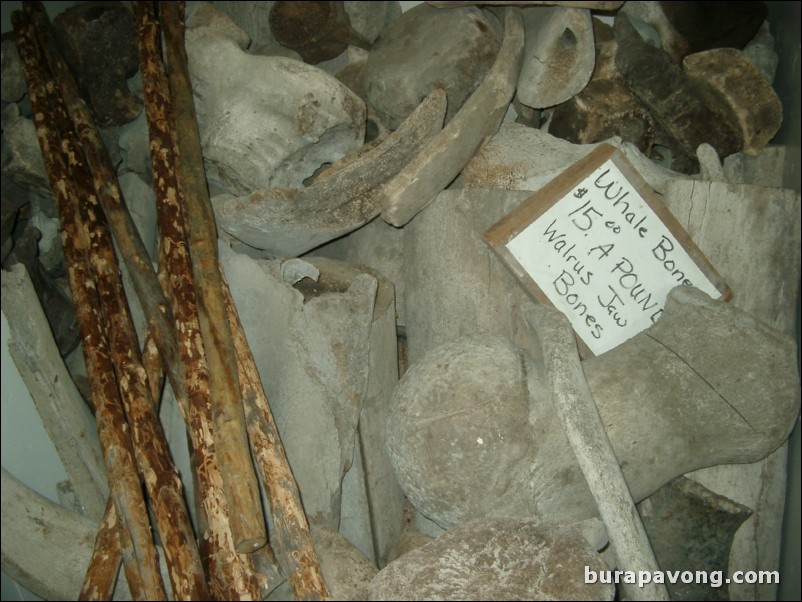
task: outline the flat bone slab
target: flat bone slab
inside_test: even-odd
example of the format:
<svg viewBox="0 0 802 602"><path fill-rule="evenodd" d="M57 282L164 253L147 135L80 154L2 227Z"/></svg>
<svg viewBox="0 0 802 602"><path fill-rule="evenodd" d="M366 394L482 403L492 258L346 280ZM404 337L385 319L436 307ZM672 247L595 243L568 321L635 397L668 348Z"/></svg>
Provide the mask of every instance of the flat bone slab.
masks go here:
<svg viewBox="0 0 802 602"><path fill-rule="evenodd" d="M732 304L783 332L793 332L799 316L794 310L797 300L800 272L801 227L800 194L794 190L716 182L701 183L691 180L671 180L668 184L664 197L665 204L734 291Z"/></svg>
<svg viewBox="0 0 802 602"><path fill-rule="evenodd" d="M340 493L343 476L353 457L356 430L368 376L370 357L370 335L374 305L378 283L371 275L347 264L319 259L279 261L254 260L220 245L221 264L225 273L260 374L281 375L281 378L264 378L264 385L292 471L297 481L308 518L328 527L337 527L340 514Z"/></svg>
<svg viewBox="0 0 802 602"><path fill-rule="evenodd" d="M566 101L581 91L589 81L595 65L594 35L590 11L586 9L555 7L534 7L522 10L526 40L523 62L518 82L517 97L524 105L534 108L544 108L551 107Z"/></svg>
<svg viewBox="0 0 802 602"><path fill-rule="evenodd" d="M247 196L218 195L211 200L219 227L242 242L278 257L296 256L354 230L378 216L382 186L418 154L441 127L445 110L445 92L436 89L404 122L401 127L376 146L363 149L354 159L346 158L347 164L340 169L336 166L327 174L322 174L316 182L307 188L271 188L256 191Z"/></svg>
<svg viewBox="0 0 802 602"><path fill-rule="evenodd" d="M781 126L783 114L781 102L769 81L752 61L743 52L733 48L720 48L688 55L683 62L684 69L688 76L701 86L707 86L722 97L735 115L743 140L743 153L750 155L757 155L775 135Z"/></svg>
<svg viewBox="0 0 802 602"><path fill-rule="evenodd" d="M534 522L522 519L491 519L483 518L466 523L447 532L431 542L406 554L380 571L370 584L369 600L613 600L615 586L597 583L584 585L582 576L587 566L592 571L606 570L606 566L584 539L577 527L561 525L541 526Z"/></svg>
<svg viewBox="0 0 802 602"><path fill-rule="evenodd" d="M382 207L382 218L389 223L399 227L404 225L429 204L447 185L453 181L475 153L499 128L515 91L524 47L524 34L522 18L517 8L506 9L504 39L495 62L487 77L453 118L419 155L388 183L383 192Z"/></svg>

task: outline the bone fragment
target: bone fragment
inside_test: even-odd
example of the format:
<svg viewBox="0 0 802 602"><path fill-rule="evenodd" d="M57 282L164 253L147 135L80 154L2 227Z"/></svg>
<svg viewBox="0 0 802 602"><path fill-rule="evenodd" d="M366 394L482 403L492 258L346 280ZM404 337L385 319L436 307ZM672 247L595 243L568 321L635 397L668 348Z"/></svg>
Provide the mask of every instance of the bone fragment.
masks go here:
<svg viewBox="0 0 802 602"><path fill-rule="evenodd" d="M552 399L557 414L579 465L597 505L599 513L606 527L612 548L617 560L617 569L632 571L648 571L653 574L660 569L602 421L582 368L574 333L566 317L553 309L537 306L527 312L526 318L539 338ZM664 584L649 583L640 587L624 583L623 587L631 599L656 600L670 600Z"/></svg>
<svg viewBox="0 0 802 602"><path fill-rule="evenodd" d="M594 70L595 60L594 34L590 11L586 9L555 7L539 7L522 10L526 41L523 61L517 85L517 98L523 105L538 109L552 107L568 100L582 90L588 83Z"/></svg>
<svg viewBox="0 0 802 602"><path fill-rule="evenodd" d="M2 307L7 316L16 316L9 323L12 339L9 344L9 350L30 392L44 426L54 444L85 514L93 518L101 518L108 494L108 484L93 416L74 384L54 343L52 334L45 318L38 306L38 299L23 265L17 265L2 275Z"/></svg>
<svg viewBox="0 0 802 602"><path fill-rule="evenodd" d="M700 168L699 178L704 181L713 182L724 182L724 177L723 168L719 156L713 147L707 143L702 143L697 149L696 155L699 162Z"/></svg>
<svg viewBox="0 0 802 602"><path fill-rule="evenodd" d="M478 149L493 135L497 132L514 94L522 58L524 43L524 34L521 13L518 8L508 8L505 14L505 35L495 63L483 82L465 103L454 117L420 154L386 185L382 193L382 218L389 223L399 227L404 225L431 202L459 173Z"/></svg>
<svg viewBox="0 0 802 602"><path fill-rule="evenodd" d="M273 188L254 192L246 197L217 196L213 201L216 216L221 228L238 239L254 247L264 249L274 256L296 256L357 228L378 216L381 186L419 153L441 127L445 111L445 93L441 90L434 90L402 124L400 128L377 145L362 151L357 157L347 157L342 161L347 162L340 170L336 166L306 189Z"/></svg>
<svg viewBox="0 0 802 602"><path fill-rule="evenodd" d="M275 3L269 15L270 31L280 44L296 51L301 55L304 61L310 64L318 64L326 60L332 59L344 52L350 44L369 49L371 44L352 29L349 17L342 2L308 2L284 1Z"/></svg>
<svg viewBox="0 0 802 602"><path fill-rule="evenodd" d="M287 58L258 56L244 51L247 37L215 4L203 2L196 4L186 29L186 45L208 180L219 182L227 191L237 195L246 195L253 191L270 187L300 187L321 165L338 161L346 154L362 145L365 135L365 103L343 84L320 68ZM263 4L256 2L232 4Z"/></svg>
<svg viewBox="0 0 802 602"><path fill-rule="evenodd" d="M371 581L367 599L373 601L417 599L424 600L559 600L613 600L615 592L614 584L597 581L591 583L573 576L584 571L596 572L606 569L604 561L588 544L576 525L545 525L528 518L506 518L494 519L483 517L460 525L444 533L431 542L411 551L382 569Z"/></svg>
<svg viewBox="0 0 802 602"><path fill-rule="evenodd" d="M361 84L366 102L374 109L383 124L394 130L434 88L445 90L448 99L445 123L450 121L485 78L495 62L503 40L503 23L494 15L475 7L466 7L444 11L425 4L420 4L404 13L390 25L367 56Z"/></svg>
<svg viewBox="0 0 802 602"><path fill-rule="evenodd" d="M742 52L733 48L718 48L688 55L683 61L684 70L699 86L706 86L723 99L734 115L743 140L743 152L748 155L756 156L776 134L782 124L783 110L781 101L771 84L749 58Z"/></svg>

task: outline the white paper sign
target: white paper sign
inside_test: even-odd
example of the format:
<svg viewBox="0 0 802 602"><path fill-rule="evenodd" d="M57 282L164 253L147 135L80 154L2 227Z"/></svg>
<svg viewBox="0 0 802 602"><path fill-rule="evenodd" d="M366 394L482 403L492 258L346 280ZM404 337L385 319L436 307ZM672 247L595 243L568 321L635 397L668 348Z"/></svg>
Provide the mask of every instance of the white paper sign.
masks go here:
<svg viewBox="0 0 802 602"><path fill-rule="evenodd" d="M593 353L597 355L615 347L648 327L660 317L669 291L678 284L693 285L717 299L721 294L652 209L638 193L611 159L603 163L529 225L506 243L508 251L554 305L568 317L577 333Z"/></svg>

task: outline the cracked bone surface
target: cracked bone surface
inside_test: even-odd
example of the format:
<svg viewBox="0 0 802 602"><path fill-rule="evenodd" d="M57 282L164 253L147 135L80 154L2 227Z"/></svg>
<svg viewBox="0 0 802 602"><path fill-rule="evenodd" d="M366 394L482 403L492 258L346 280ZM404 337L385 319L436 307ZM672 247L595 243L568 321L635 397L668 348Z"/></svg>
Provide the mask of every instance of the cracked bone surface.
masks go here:
<svg viewBox="0 0 802 602"><path fill-rule="evenodd" d="M524 105L534 108L552 107L569 99L582 90L590 79L595 63L594 35L590 11L586 9L555 7L535 7L522 10L526 40L523 63L518 81L517 92L518 98Z"/></svg>
<svg viewBox="0 0 802 602"><path fill-rule="evenodd" d="M314 67L292 59L251 55L244 51L249 39L229 18L209 3L198 3L187 22L186 45L198 116L198 121L208 177L218 182L235 194L246 194L254 190L275 186L298 187L324 163L333 163L363 143L365 130L365 106L363 101L335 78Z"/></svg>
<svg viewBox="0 0 802 602"><path fill-rule="evenodd" d="M583 368L605 427L635 501L643 499L671 479L695 469L718 464L754 462L768 455L785 441L799 412L799 382L792 339L739 310L687 286L672 290L662 317L655 325L610 352L583 362ZM424 515L446 528L479 516L535 516L547 521L584 519L595 515L596 507L547 394L544 368L504 337L484 336L460 338L430 352L407 372L396 389L388 425L388 447L399 480L409 499Z"/></svg>
<svg viewBox="0 0 802 602"><path fill-rule="evenodd" d="M402 124L398 129L376 145L345 159L326 173L321 174L316 182L306 188L266 188L242 197L219 195L212 199L216 217L221 228L239 240L253 247L265 250L275 256L291 256L298 255L356 229L378 216L381 190L386 182L414 157L442 127L446 99L443 90L434 90Z"/></svg>
<svg viewBox="0 0 802 602"><path fill-rule="evenodd" d="M585 583L573 576L584 569L605 570L602 559L587 543L575 525L543 525L531 520L511 518L501 519L481 518L459 526L418 549L411 551L379 572L370 583L369 600L573 600L612 600L615 592L613 584Z"/></svg>
<svg viewBox="0 0 802 602"><path fill-rule="evenodd" d="M416 106L420 99L436 88L443 88L448 94L447 123L484 79L494 63L501 44L501 25L493 15L474 6L444 11L421 4L405 12L384 31L367 58L364 81L368 102L377 110L386 124L394 130ZM448 61L431 59L435 57L448 57Z"/></svg>
<svg viewBox="0 0 802 602"><path fill-rule="evenodd" d="M370 488L367 501L373 512L380 505L383 524L375 527L373 536L379 557L384 557L401 529L401 497L382 447L386 408L396 379L395 329L387 329L385 315L394 318L391 284L380 275L345 263L322 258L258 261L220 246L221 260L261 375L281 375L281 378L265 379L264 386L310 521L331 528L342 527L341 508L354 502L345 494L343 478L363 449L367 455L363 471ZM351 526L352 532L361 532L362 526Z"/></svg>
<svg viewBox="0 0 802 602"><path fill-rule="evenodd" d="M397 227L403 226L432 202L437 194L448 186L459 174L471 158L499 128L513 98L522 59L524 44L523 21L518 8L506 8L504 16L504 37L494 64L483 81L439 134L434 137L421 154L404 167L382 190L382 219Z"/></svg>

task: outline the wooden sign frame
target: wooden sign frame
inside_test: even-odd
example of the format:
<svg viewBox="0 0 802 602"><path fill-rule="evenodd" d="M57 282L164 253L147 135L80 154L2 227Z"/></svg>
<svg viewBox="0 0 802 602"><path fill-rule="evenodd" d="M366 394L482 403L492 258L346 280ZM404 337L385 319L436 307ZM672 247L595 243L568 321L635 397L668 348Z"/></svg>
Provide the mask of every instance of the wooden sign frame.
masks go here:
<svg viewBox="0 0 802 602"><path fill-rule="evenodd" d="M730 300L733 292L656 194L620 150L608 144L602 144L566 170L486 231L485 240L537 301L557 306L568 316L580 341L580 349L584 357L604 352L643 330L660 315L669 288L681 284L693 284L712 296ZM655 294L648 293L646 285L636 285L635 263L646 269L640 274L652 282L659 280L660 286L654 288ZM626 311L637 314L627 330L627 320L616 313L611 327L612 310L626 305ZM588 295L588 302L576 301L576 308L567 307L561 296L580 298L579 291ZM538 284L530 271L550 276L562 270L552 282ZM608 280L609 295L599 294L591 301L593 287L604 285ZM599 242L582 256L569 251L575 248L587 249L592 242ZM621 255L621 246L626 250L630 240L632 258ZM559 303L555 303L543 289L544 284ZM570 267L560 264L565 257L572 259ZM557 236L557 219L564 230ZM615 264L613 249L619 254L619 263ZM595 267L595 275L585 263ZM650 314L655 302L660 306ZM543 251L540 256L529 248ZM540 261L548 264L541 271ZM552 269L550 261L560 265ZM591 306L597 314L588 313Z"/></svg>

